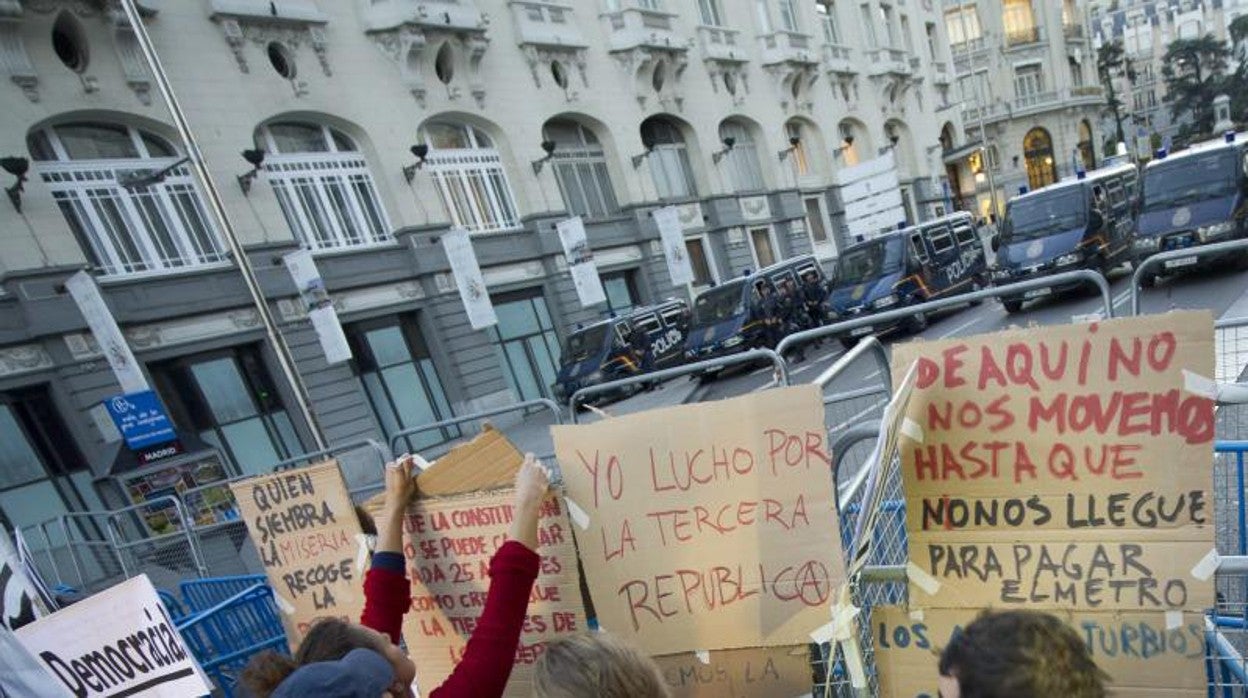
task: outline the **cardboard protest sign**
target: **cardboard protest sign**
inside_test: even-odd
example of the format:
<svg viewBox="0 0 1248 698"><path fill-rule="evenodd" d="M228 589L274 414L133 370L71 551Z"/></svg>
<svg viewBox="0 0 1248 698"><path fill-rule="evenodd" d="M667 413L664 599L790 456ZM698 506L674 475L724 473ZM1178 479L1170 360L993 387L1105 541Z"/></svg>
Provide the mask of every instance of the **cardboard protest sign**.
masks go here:
<svg viewBox="0 0 1248 698"><path fill-rule="evenodd" d="M480 436L451 450L417 477L418 498L409 504L404 525L404 544L412 586L412 607L404 618L403 637L418 670L417 681L425 693L444 682L461 660L469 637L483 610L490 583L489 566L491 558L504 543L513 515L513 483L524 458L502 434L487 425ZM583 633L587 628L581 596L576 557L568 517L560 501L552 495L540 510L538 535L541 566L533 589L506 695L525 696L531 695L531 672L544 643L563 635ZM365 506L372 514L380 510L385 497L375 497Z"/></svg>
<svg viewBox="0 0 1248 698"><path fill-rule="evenodd" d="M291 647L297 647L311 624L318 618L333 617L358 623L364 604L363 575L368 553L367 544L337 463L331 460L317 465L247 479L230 485L273 589L275 599L281 611Z"/></svg>
<svg viewBox="0 0 1248 698"><path fill-rule="evenodd" d="M69 693L84 698L95 696L140 696L156 698L182 698L209 694L212 688L169 618L147 575L139 575L16 630L17 639Z"/></svg>
<svg viewBox="0 0 1248 698"><path fill-rule="evenodd" d="M1073 613L1059 614L1075 631L1089 649L1096 664L1109 675L1113 695L1145 696L1148 689L1166 686L1164 695L1204 694L1207 682L1202 671L1191 671L1191 663L1203 660L1204 619L1201 613L1187 612L1168 623L1164 615L1141 613ZM872 609L871 616L876 664L880 677L882 698L935 698L939 655L954 634L973 620L980 611L965 609L929 609L912 617L904 608L885 606Z"/></svg>
<svg viewBox="0 0 1248 698"><path fill-rule="evenodd" d="M761 392L734 399L637 413L586 425L552 427L588 585L601 625L652 654L808 643L810 632L828 623L830 600L845 578L838 523L833 498L821 395L810 385Z"/></svg>
<svg viewBox="0 0 1248 698"><path fill-rule="evenodd" d="M808 646L751 648L659 656L654 658L671 692L672 698L756 698L793 697L810 695L812 687L812 669Z"/></svg>

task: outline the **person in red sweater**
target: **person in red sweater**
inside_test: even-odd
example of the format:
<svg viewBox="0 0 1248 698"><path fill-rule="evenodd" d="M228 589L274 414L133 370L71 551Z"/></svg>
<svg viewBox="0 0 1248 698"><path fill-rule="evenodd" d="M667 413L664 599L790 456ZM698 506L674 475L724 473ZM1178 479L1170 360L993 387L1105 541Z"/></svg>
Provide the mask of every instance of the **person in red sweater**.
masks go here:
<svg viewBox="0 0 1248 698"><path fill-rule="evenodd" d="M386 501L377 522L378 540L365 581L365 603L360 626L331 618L318 622L308 631L293 659L272 652L255 657L244 672L243 683L258 698L313 695L332 698L399 698L410 695L416 672L414 663L398 647L403 614L411 607L410 590L403 553L402 530L406 506L415 492L412 457L406 456L386 466ZM463 696L494 698L502 695L510 675L532 587L539 571L537 528L539 510L550 488L550 472L529 453L516 476L514 513L507 542L497 550L490 564L491 581L484 610L468 642L461 662L442 685L425 693L432 698L457 698Z"/></svg>

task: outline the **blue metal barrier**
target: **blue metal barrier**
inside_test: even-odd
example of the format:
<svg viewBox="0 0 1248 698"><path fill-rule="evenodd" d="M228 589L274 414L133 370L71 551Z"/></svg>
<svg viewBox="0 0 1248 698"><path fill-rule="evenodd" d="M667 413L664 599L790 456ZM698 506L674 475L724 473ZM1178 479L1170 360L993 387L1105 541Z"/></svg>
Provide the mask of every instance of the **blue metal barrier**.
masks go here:
<svg viewBox="0 0 1248 698"><path fill-rule="evenodd" d="M186 606L192 614L204 611L258 584L268 584L267 576L262 574L184 580L179 585L179 589Z"/></svg>
<svg viewBox="0 0 1248 698"><path fill-rule="evenodd" d="M1248 450L1248 441L1217 441L1215 445L1215 453L1235 454L1236 458L1237 507L1238 541L1237 555L1248 555L1248 515L1246 511L1244 498L1245 488L1245 454Z"/></svg>
<svg viewBox="0 0 1248 698"><path fill-rule="evenodd" d="M205 672L214 682L226 698L232 698L242 670L253 655L265 650L287 651L287 639L274 601L272 588L266 583L254 584L206 609L192 614L176 622L175 626Z"/></svg>

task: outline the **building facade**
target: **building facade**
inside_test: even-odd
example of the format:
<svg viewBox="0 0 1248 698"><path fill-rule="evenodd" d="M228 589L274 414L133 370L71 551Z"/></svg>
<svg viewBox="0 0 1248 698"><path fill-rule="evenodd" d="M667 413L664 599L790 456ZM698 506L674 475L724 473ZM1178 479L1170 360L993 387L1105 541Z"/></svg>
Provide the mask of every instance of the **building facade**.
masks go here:
<svg viewBox="0 0 1248 698"><path fill-rule="evenodd" d="M1183 0L1179 2L1164 2L1157 0L1125 0L1117 3L1093 2L1088 9L1096 47L1115 41L1122 42L1125 58L1131 61L1131 75L1124 71L1115 77L1114 89L1122 103L1123 129L1129 147L1135 148L1141 157L1148 157L1157 141L1176 136L1182 124L1173 119L1163 76L1164 57L1170 43L1177 39L1193 39L1209 34L1229 44L1231 40L1229 26L1237 17L1248 14L1248 0ZM1116 134L1117 125L1111 114L1102 119L1103 133ZM1242 61L1242 46L1235 58Z"/></svg>
<svg viewBox="0 0 1248 698"><path fill-rule="evenodd" d="M810 252L830 261L845 240L834 174L845 166L894 152L910 217L922 220L947 210L939 134L962 130L949 101L950 59L939 8L928 2L797 2L793 0L460 0L453 3L411 0L142 0L144 22L206 162L222 208L250 261L312 408L306 420L246 285L212 213L213 201L185 162L185 149L128 22L115 4L76 0L0 0L1 99L0 154L30 162L24 189L0 207L0 514L7 526L27 527L65 511L110 509L197 484L181 475L126 479L155 467L121 447L99 406L121 389L63 283L72 273L89 268L144 373L178 427L186 450L216 455L203 473L254 474L315 447L317 429L328 444L387 437L409 427L549 394L566 329L609 310L580 307L553 224L573 214L583 216L613 312L692 291L775 261ZM352 350L353 360L329 365L280 257L301 248L312 251ZM484 331L470 327L439 239L453 225L469 230L499 322ZM673 288L649 212L677 205L696 279L691 288ZM456 434L444 429L407 441L406 448L422 449Z"/></svg>
<svg viewBox="0 0 1248 698"><path fill-rule="evenodd" d="M999 215L1007 199L1024 186L1033 189L1073 174L1077 167L1095 167L1099 113L1104 104L1103 91L1097 81L1094 55L1082 10L1076 0L1054 2L1035 0L1001 0L970 2L944 1L943 6L945 24L953 52L963 124L968 142L984 145L981 153L946 147L951 177L965 207L985 216L992 211L994 197ZM953 134L945 134L946 145L951 144Z"/></svg>

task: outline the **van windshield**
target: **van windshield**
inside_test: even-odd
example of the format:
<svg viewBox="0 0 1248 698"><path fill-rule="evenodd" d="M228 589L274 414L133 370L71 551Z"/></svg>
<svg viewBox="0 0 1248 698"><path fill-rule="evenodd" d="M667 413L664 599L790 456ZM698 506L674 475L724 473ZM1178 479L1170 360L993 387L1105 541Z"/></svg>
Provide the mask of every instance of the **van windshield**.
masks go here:
<svg viewBox="0 0 1248 698"><path fill-rule="evenodd" d="M893 236L849 249L838 260L836 271L836 283L838 287L858 284L878 277L885 274L896 272L901 268L904 250L904 242L901 237Z"/></svg>
<svg viewBox="0 0 1248 698"><path fill-rule="evenodd" d="M694 324L698 326L704 326L716 324L743 311L742 302L743 289L746 283L744 279L738 279L715 288L705 291L696 298L693 312Z"/></svg>
<svg viewBox="0 0 1248 698"><path fill-rule="evenodd" d="M1015 241L1039 238L1062 231L1080 228L1086 224L1087 205L1083 186L1071 186L1054 191L1047 192L1011 201L1007 207L1003 236L1005 241Z"/></svg>
<svg viewBox="0 0 1248 698"><path fill-rule="evenodd" d="M1201 201L1229 196L1235 192L1237 184L1236 150L1227 148L1208 153L1185 156L1147 168L1144 180L1143 198L1143 210L1147 212L1167 209Z"/></svg>
<svg viewBox="0 0 1248 698"><path fill-rule="evenodd" d="M579 362L600 351L603 347L606 336L611 326L608 322L573 332L568 336L562 362L566 364Z"/></svg>

